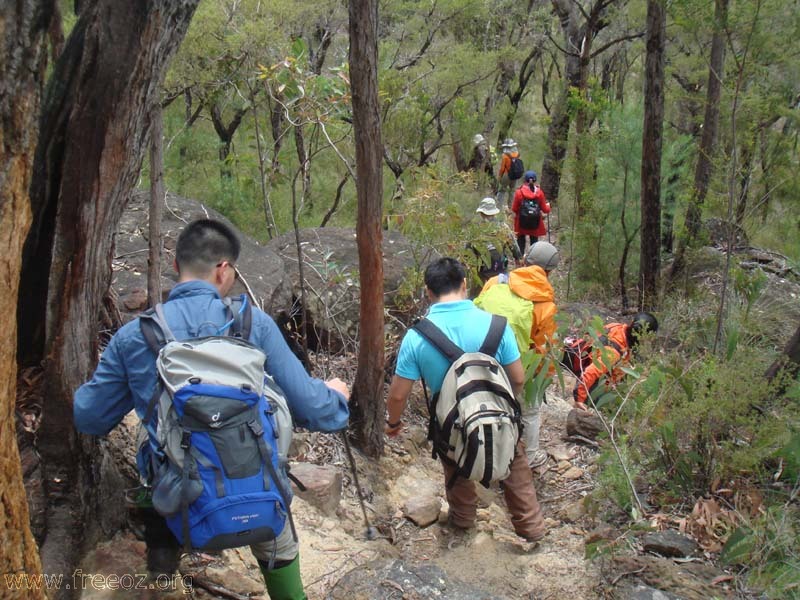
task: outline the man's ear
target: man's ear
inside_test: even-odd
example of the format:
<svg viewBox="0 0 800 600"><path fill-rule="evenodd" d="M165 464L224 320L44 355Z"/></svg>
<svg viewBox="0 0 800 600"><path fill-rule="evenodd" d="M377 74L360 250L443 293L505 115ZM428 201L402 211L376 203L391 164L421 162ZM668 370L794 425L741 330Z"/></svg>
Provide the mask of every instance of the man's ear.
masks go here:
<svg viewBox="0 0 800 600"><path fill-rule="evenodd" d="M177 261L177 259L173 259L173 267L176 273L180 274L180 270Z"/></svg>
<svg viewBox="0 0 800 600"><path fill-rule="evenodd" d="M430 289L431 288L425 287L425 292L427 297L429 301L433 302L434 301L436 297Z"/></svg>

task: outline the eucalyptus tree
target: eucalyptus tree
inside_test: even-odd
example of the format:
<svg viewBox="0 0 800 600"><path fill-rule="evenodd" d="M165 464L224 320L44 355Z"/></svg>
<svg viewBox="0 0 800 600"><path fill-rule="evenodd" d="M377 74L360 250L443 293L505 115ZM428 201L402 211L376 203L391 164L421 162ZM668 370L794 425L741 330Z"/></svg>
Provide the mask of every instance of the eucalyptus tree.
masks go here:
<svg viewBox="0 0 800 600"><path fill-rule="evenodd" d="M353 386L353 400L358 409L359 430L365 451L373 457L382 454L384 440L383 429L385 406L383 398L384 368L384 322L382 232L382 181L380 149L382 145L380 116L378 102L378 0L350 0L349 13L350 48L349 52L356 159L358 204L357 235L360 281L360 336L357 373Z"/></svg>
<svg viewBox="0 0 800 600"><path fill-rule="evenodd" d="M588 95L592 62L603 53L617 45L642 36L641 24L628 22L625 16L632 8L627 0L552 0L553 13L557 16L564 40L560 42L550 34L550 42L564 55L564 69L562 89L551 112L546 151L541 171L541 185L548 198L555 203L559 196L563 165L567 153L570 124L574 112L577 137L586 133L591 125L591 100ZM584 211L582 202L585 164L583 144L585 140L579 139L576 145L577 165L575 198L579 214ZM604 30L609 30L608 38L599 38Z"/></svg>
<svg viewBox="0 0 800 600"><path fill-rule="evenodd" d="M685 266L685 255L687 246L697 240L700 229L703 204L707 195L712 175L714 153L716 145L719 120L720 98L724 74L725 52L725 33L727 22L729 0L715 0L715 6L706 92L705 111L702 132L698 148L692 193L686 212L685 223L685 235L681 241L670 272L670 278L674 280L682 271Z"/></svg>
<svg viewBox="0 0 800 600"><path fill-rule="evenodd" d="M34 574L42 572L37 545L31 532L28 505L16 437L15 416L17 365L15 353L17 345L17 324L13 316L16 312L23 244L31 223L31 209L28 191L31 179L33 155L38 133L38 115L47 62L47 34L57 14L54 0L27 0L0 5L0 22L4 23L4 35L0 51L0 129L3 133L0 145L0 238L4 251L0 266L0 277L4 283L0 290L0 308L7 317L0 336L0 453L3 457L3 466L0 470L0 487L3 491L3 500L0 504L0 570L8 577L17 574ZM45 597L44 589L12 589L6 580L6 593L10 597L39 599Z"/></svg>
<svg viewBox="0 0 800 600"><path fill-rule="evenodd" d="M25 243L19 298L19 357L27 365L45 365L44 413L39 448L43 460L45 481L64 501L48 506L47 536L40 549L46 573L71 573L76 555L67 551L93 539L100 527L113 531L124 513L111 499L98 499L100 470L91 463L97 458L97 447L90 440L77 438L72 419L72 393L90 375L97 359L99 322L110 281L113 237L127 199L136 183L150 132L150 112L168 63L180 43L196 7L197 0L152 0L135 4L120 0L98 0L84 5L51 75L44 98L31 187L32 229ZM60 589L58 598L70 593ZM87 528L79 532L76 522Z"/></svg>
<svg viewBox="0 0 800 600"><path fill-rule="evenodd" d="M660 266L661 232L661 168L664 112L664 72L666 33L666 0L648 0L644 100L641 177L641 232L639 280L639 310L652 310L656 305Z"/></svg>

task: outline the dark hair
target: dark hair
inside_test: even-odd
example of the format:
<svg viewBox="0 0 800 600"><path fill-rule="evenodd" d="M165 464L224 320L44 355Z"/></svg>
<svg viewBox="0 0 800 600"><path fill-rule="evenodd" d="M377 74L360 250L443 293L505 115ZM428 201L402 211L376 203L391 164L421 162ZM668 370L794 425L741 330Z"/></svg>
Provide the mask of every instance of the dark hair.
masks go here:
<svg viewBox="0 0 800 600"><path fill-rule="evenodd" d="M466 276L466 272L464 267L458 260L448 257L444 257L431 262L427 267L424 274L425 286L437 297L459 290Z"/></svg>
<svg viewBox="0 0 800 600"><path fill-rule="evenodd" d="M222 222L209 219L202 219L191 222L179 235L176 246L176 260L179 270L187 270L193 274L203 276L209 274L218 263L224 260L235 262L238 258L240 250L240 241L232 229Z"/></svg>
<svg viewBox="0 0 800 600"><path fill-rule="evenodd" d="M655 334L658 330L659 325L655 316L647 312L640 312L635 315L626 329L626 333L628 341L628 345L632 347L637 345L641 335L647 333Z"/></svg>

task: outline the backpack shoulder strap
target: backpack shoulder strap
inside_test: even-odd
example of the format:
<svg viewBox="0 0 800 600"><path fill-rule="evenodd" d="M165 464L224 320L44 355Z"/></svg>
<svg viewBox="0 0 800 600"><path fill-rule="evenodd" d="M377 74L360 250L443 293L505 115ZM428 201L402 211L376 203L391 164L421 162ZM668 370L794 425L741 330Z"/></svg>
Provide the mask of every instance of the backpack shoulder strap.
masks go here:
<svg viewBox="0 0 800 600"><path fill-rule="evenodd" d="M479 351L490 356L495 356L504 333L507 320L505 317L493 314L487 335Z"/></svg>
<svg viewBox="0 0 800 600"><path fill-rule="evenodd" d="M616 350L619 355L622 356L624 355L624 352L620 345L605 335L599 336L599 340L603 346L610 346Z"/></svg>
<svg viewBox="0 0 800 600"><path fill-rule="evenodd" d="M238 337L244 340L249 340L250 335L252 328L252 307L246 296L243 294L235 298L226 297L222 300L229 312L229 318L232 322L230 332L234 337Z"/></svg>
<svg viewBox="0 0 800 600"><path fill-rule="evenodd" d="M141 332L149 347L157 354L164 345L176 339L167 322L163 310L163 305L160 303L153 308L149 309L142 314L139 319Z"/></svg>
<svg viewBox="0 0 800 600"><path fill-rule="evenodd" d="M426 318L423 318L414 325L413 329L421 335L443 355L451 364L457 360L465 352L453 342L432 322Z"/></svg>

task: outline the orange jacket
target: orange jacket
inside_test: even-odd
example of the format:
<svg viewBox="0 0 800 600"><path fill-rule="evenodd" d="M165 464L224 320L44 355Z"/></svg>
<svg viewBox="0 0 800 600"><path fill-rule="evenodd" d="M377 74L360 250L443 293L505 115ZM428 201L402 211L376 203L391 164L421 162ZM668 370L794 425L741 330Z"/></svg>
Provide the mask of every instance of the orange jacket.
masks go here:
<svg viewBox="0 0 800 600"><path fill-rule="evenodd" d="M622 379L624 372L618 367L624 364L628 364L630 355L627 334L628 325L623 323L611 323L605 326L605 336L619 347L620 352L612 345L605 346L606 359L610 364L604 364L601 355L601 351L597 348L593 353L592 362L583 373L582 377L577 380L573 393L573 397L576 402L585 403L590 395L594 394L597 388L611 367L611 371L605 385L614 384Z"/></svg>
<svg viewBox="0 0 800 600"><path fill-rule="evenodd" d="M539 354L545 354L547 343L553 338L556 331L556 324L555 317L557 310L554 300L554 291L544 270L536 264L512 270L508 276L510 289L519 296L533 302L533 321L530 335L531 345ZM496 276L488 280L484 286L482 292L487 290L498 282L498 277Z"/></svg>
<svg viewBox="0 0 800 600"><path fill-rule="evenodd" d="M499 177L501 177L509 172L511 166L511 162L512 158L516 158L520 156L518 150L510 153L503 152L500 166L499 173Z"/></svg>

